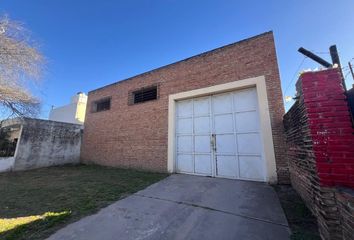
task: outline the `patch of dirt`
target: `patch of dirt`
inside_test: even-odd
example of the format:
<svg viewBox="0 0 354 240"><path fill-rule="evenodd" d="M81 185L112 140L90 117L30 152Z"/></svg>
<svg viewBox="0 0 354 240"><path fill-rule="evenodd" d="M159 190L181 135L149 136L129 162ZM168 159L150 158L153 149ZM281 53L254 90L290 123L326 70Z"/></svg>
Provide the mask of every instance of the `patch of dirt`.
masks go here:
<svg viewBox="0 0 354 240"><path fill-rule="evenodd" d="M321 240L320 236L318 232L317 221L310 211L306 206L299 195L297 193L290 185L277 185L273 187L277 193L281 203L283 209L285 213L290 227L292 232L291 239L294 240Z"/></svg>

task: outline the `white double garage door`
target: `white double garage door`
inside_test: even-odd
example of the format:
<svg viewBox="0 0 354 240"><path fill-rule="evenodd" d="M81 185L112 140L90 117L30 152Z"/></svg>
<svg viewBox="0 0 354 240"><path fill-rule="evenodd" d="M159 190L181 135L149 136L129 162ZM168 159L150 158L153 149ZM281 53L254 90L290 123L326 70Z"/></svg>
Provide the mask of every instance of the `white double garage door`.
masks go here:
<svg viewBox="0 0 354 240"><path fill-rule="evenodd" d="M176 168L177 172L191 174L238 179L261 181L265 181L265 164L262 147L257 95L256 88L249 88L232 92L178 101L176 107Z"/></svg>

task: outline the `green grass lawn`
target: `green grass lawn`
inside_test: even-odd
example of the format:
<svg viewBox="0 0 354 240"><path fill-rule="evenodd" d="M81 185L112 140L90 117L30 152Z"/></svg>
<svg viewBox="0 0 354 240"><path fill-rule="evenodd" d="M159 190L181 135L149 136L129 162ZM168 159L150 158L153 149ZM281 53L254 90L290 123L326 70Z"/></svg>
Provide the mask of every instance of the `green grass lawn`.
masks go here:
<svg viewBox="0 0 354 240"><path fill-rule="evenodd" d="M318 232L317 221L310 211L303 202L301 198L291 186L287 185L275 185L274 187L277 193L286 216L292 233L291 238L293 240L321 240L320 236Z"/></svg>
<svg viewBox="0 0 354 240"><path fill-rule="evenodd" d="M0 173L0 239L44 239L60 228L87 215L95 213L101 208L106 206L124 197L148 186L153 183L163 179L167 174L145 172L89 165L80 165L76 166L70 166L52 167L22 172Z"/></svg>

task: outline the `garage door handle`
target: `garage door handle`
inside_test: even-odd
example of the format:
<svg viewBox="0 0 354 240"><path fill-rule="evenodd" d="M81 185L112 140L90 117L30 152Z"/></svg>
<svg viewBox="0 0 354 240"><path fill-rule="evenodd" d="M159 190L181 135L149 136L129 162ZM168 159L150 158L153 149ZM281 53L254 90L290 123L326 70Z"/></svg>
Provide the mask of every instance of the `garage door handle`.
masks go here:
<svg viewBox="0 0 354 240"><path fill-rule="evenodd" d="M212 134L211 137L211 142L210 140L211 146L211 147L215 153L216 151L216 134Z"/></svg>

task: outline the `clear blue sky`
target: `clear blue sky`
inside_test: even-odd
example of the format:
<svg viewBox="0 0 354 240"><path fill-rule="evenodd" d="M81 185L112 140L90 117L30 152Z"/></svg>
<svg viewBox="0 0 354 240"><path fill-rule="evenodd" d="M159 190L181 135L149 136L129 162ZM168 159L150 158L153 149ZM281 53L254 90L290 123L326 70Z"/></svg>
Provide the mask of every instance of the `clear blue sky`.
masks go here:
<svg viewBox="0 0 354 240"><path fill-rule="evenodd" d="M94 89L126 78L185 58L212 49L271 30L274 30L283 91L288 87L304 57L296 51L301 46L316 52L321 52L320 56L330 60L330 56L326 53L330 45L337 44L343 65L354 57L354 0L331 1L327 0L257 0L239 1L213 0L155 0L99 0L0 0L0 13L7 13L10 18L24 22L27 28L33 32L34 39L41 45L41 49L48 60L47 70L37 95L43 100L42 118L47 118L51 105L58 106L66 104L70 101L70 97L79 91L87 92ZM300 69L319 66L307 58ZM296 78L284 95L294 95L295 91L294 85ZM348 76L347 84L351 86L353 82Z"/></svg>

